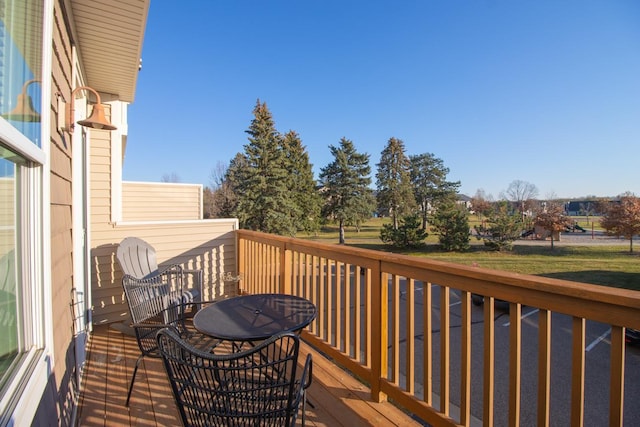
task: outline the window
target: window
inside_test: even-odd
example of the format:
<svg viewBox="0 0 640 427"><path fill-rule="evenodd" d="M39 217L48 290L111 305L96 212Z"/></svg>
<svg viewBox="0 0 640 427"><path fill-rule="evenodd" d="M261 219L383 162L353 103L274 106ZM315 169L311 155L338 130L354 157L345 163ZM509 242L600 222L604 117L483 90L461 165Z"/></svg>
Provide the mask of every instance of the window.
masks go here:
<svg viewBox="0 0 640 427"><path fill-rule="evenodd" d="M16 218L20 216L18 198L19 194L16 190L16 173L20 164L24 164L23 160L5 148L0 146L0 390L5 385L14 364L20 351L18 339L20 327L18 323L18 304L17 273L15 260L17 243L16 237L19 233L16 227Z"/></svg>
<svg viewBox="0 0 640 427"><path fill-rule="evenodd" d="M42 33L43 23L43 0L5 0L0 3L0 109L2 117L40 148L41 146L40 112L41 98Z"/></svg>
<svg viewBox="0 0 640 427"><path fill-rule="evenodd" d="M0 0L0 307L0 425L14 421L14 410L23 414L32 408L25 409L17 400L27 389L32 390L46 378L44 359L46 340L46 329L44 325L44 308L45 282L43 272L43 181L46 157L41 144L43 132L40 114L43 104L41 82L42 77L44 0Z"/></svg>

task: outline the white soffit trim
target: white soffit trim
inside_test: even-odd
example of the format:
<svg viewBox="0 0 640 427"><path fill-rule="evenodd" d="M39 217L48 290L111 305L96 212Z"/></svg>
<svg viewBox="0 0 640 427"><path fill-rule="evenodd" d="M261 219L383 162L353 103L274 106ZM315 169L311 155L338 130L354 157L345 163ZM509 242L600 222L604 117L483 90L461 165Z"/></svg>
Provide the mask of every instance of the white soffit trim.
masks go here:
<svg viewBox="0 0 640 427"><path fill-rule="evenodd" d="M126 102L133 102L141 57L143 41L150 0L70 0L77 45L87 84L99 92L113 94L119 99Z"/></svg>

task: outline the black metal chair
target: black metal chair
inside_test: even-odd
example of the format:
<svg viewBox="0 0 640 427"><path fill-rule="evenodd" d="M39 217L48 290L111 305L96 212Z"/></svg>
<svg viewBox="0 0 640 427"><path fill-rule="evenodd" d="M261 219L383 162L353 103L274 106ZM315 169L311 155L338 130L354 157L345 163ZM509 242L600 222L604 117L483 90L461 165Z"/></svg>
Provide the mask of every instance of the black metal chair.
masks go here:
<svg viewBox="0 0 640 427"><path fill-rule="evenodd" d="M198 350L185 341L173 330L167 328L157 332L157 342L184 426L294 426L300 409L302 413L301 421L304 426L305 420L306 390L312 382L312 357L308 355L301 375L297 377L299 338L295 333L287 332L272 337L246 350L228 354L214 354Z"/></svg>
<svg viewBox="0 0 640 427"><path fill-rule="evenodd" d="M203 297L203 274L202 270L193 270L185 269L179 265L175 264L164 268L159 268L155 249L148 242L136 237L127 237L121 241L117 248L116 257L121 268L124 274L142 281L160 276L166 276L168 281L172 286L171 291L179 294L182 298L184 303L194 303L198 309ZM181 276L178 283L175 278L176 274ZM178 284L180 288L176 288Z"/></svg>
<svg viewBox="0 0 640 427"><path fill-rule="evenodd" d="M206 351L210 351L219 344L221 340L215 340L187 328L184 316L184 304L180 293L172 290L181 288L180 283L171 283L172 280L179 281L183 279L181 274L169 275L160 275L144 279L138 279L128 275L124 276L122 282L124 291L137 341L141 354L136 361L127 396L126 405L128 407L139 364L145 356L160 357L155 334L161 329L170 326L184 339Z"/></svg>

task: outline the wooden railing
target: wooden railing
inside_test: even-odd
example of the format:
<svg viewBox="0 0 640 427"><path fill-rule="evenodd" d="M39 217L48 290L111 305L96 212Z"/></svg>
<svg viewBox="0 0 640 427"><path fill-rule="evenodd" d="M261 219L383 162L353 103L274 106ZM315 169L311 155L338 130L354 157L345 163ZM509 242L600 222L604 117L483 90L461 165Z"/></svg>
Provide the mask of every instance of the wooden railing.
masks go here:
<svg viewBox="0 0 640 427"><path fill-rule="evenodd" d="M529 422L541 426L557 424L553 414L558 411L566 415L567 425L582 426L585 418L585 379L589 377L585 356L586 337L591 328L606 326L610 350L607 362L608 392L596 391L608 409L609 426L623 426L625 359L625 327L640 329L640 293L632 291L540 277L503 272L339 245L331 245L238 229L238 261L241 291L249 293L270 292L300 295L314 301L319 315L304 334L306 340L370 386L373 400L389 399L432 425L519 425L527 411ZM472 296L485 295L483 309L473 307ZM508 309L508 322L496 327L496 316L507 316L501 307Z"/></svg>

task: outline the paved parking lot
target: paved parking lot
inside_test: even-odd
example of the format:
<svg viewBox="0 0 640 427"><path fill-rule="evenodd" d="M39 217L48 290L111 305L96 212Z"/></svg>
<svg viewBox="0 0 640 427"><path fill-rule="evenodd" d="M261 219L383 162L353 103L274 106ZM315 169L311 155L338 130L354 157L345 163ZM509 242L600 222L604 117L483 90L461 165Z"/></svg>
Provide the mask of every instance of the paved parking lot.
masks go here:
<svg viewBox="0 0 640 427"><path fill-rule="evenodd" d="M608 426L609 398L609 384L610 326L601 323L586 321L585 372L585 426ZM571 377L571 317L554 312L552 319L551 426L569 426ZM522 307L522 355L521 426L536 426L538 320L536 308ZM509 314L497 308L495 314L495 404L494 413L496 426L508 426L508 412ZM624 414L625 426L640 426L640 347L627 346ZM451 403L455 406L459 404L460 318L460 300L458 291L450 291L451 318L450 325ZM484 318L482 306L472 308L472 395L482 395L483 359L482 355ZM440 286L433 285L434 329L431 333L434 345L433 372L435 392L440 377L439 358L439 300ZM422 345L424 337L421 324L416 324L416 390L422 390ZM479 422L482 418L482 402L477 399L470 409ZM421 294L416 296L416 318L420 319L422 315ZM422 284L417 282L415 291L418 295L423 292ZM401 323L401 332L406 329ZM433 399L439 401L437 394ZM404 354L404 345L400 350Z"/></svg>
<svg viewBox="0 0 640 427"><path fill-rule="evenodd" d="M562 246L581 245L629 245L629 240L627 239L607 235L601 231L594 231L588 230L585 232L562 232L559 240L554 241L554 245ZM550 246L550 240L540 240L532 238L524 238L514 241L514 245L545 245ZM634 237L634 247L636 242L640 242L640 237Z"/></svg>

